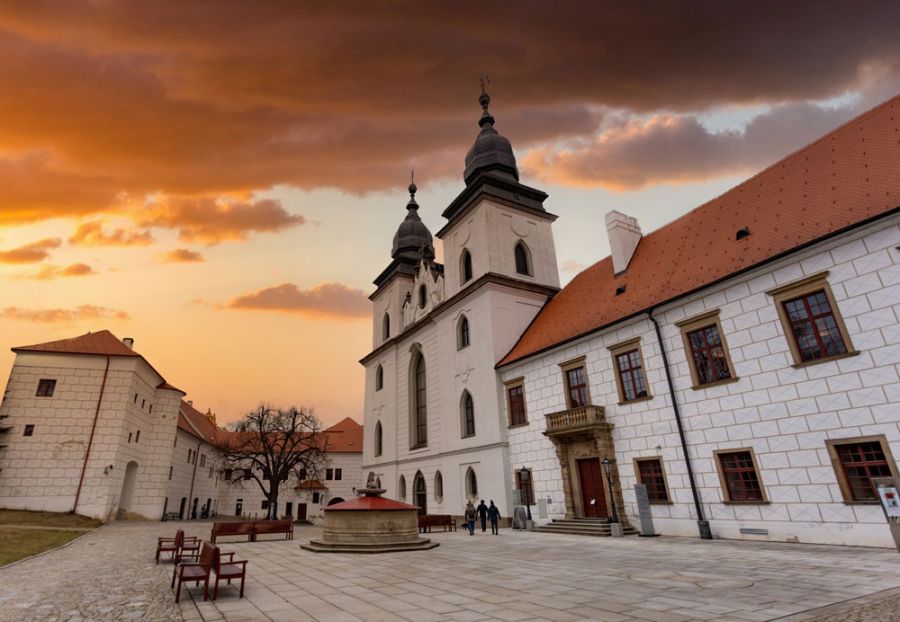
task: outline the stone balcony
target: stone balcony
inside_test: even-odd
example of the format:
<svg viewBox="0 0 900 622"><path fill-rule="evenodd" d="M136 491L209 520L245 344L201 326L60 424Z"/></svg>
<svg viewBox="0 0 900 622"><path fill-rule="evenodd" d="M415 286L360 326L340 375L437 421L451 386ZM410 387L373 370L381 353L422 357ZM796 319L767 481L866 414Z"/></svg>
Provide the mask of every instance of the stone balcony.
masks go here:
<svg viewBox="0 0 900 622"><path fill-rule="evenodd" d="M590 434L599 429L607 429L612 427L606 420L604 406L587 405L582 407L574 408L546 415L546 427L544 433L548 437L568 436L584 434Z"/></svg>

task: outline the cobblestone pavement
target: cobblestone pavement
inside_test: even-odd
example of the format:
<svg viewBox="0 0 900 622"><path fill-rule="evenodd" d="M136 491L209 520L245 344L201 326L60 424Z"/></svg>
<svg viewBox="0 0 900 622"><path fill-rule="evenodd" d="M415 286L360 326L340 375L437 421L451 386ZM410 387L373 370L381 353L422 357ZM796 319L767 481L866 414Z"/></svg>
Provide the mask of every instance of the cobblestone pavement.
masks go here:
<svg viewBox="0 0 900 622"><path fill-rule="evenodd" d="M102 527L62 548L0 569L0 622L111 622L137 620L159 621L183 619L168 586L172 564L154 566L153 561L157 535L174 535L175 528L163 523L135 522L121 522Z"/></svg>
<svg viewBox="0 0 900 622"><path fill-rule="evenodd" d="M103 527L62 549L0 570L0 621L110 621L129 620L205 622L269 621L274 622L431 621L672 622L713 619L723 622L900 622L900 555L891 550L669 538L596 538L503 531L501 536L432 533L441 546L430 551L387 555L324 555L300 550L299 543L321 533L317 528L297 528L294 541L222 544L250 562L246 598L238 599L233 588L224 588L216 602L205 602L195 587L177 608L169 584L172 564L153 565L156 536L170 535L181 525L189 534L208 538L210 523L156 523L122 522Z"/></svg>

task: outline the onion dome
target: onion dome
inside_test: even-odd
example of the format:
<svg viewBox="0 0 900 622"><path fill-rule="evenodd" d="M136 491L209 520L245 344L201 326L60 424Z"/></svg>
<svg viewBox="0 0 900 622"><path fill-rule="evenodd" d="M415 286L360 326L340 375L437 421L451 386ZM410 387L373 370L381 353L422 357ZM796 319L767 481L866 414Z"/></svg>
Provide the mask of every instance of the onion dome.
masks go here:
<svg viewBox="0 0 900 622"><path fill-rule="evenodd" d="M415 195L417 188L413 182L409 187L410 198L407 206L407 215L400 225L393 239L392 258L397 259L402 257L414 260L418 260L423 254L424 248L424 257L434 259L433 236L418 214L418 205L415 200Z"/></svg>
<svg viewBox="0 0 900 622"><path fill-rule="evenodd" d="M491 99L482 87L482 93L479 99L483 112L479 122L481 130L473 145L466 155L464 177L465 182L468 186L473 178L482 171L492 171L519 181L519 175L513 150L509 141L494 129L494 118L487 109Z"/></svg>

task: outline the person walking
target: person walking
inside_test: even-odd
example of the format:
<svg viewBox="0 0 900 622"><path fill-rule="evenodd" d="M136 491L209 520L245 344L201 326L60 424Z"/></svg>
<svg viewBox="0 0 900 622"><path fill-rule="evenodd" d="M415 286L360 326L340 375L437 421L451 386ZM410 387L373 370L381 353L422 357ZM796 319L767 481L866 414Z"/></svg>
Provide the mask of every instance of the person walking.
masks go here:
<svg viewBox="0 0 900 622"><path fill-rule="evenodd" d="M471 501L469 501L466 506L465 511L465 519L470 535L474 535L475 522L476 514L476 510Z"/></svg>
<svg viewBox="0 0 900 622"><path fill-rule="evenodd" d="M479 505L476 509L480 523L482 533L486 533L486 524L488 513L488 508L485 504L484 500L481 500Z"/></svg>
<svg viewBox="0 0 900 622"><path fill-rule="evenodd" d="M491 524L492 535L499 535L498 523L500 516L499 509L495 505L493 500L490 500L490 505L487 511L487 514Z"/></svg>

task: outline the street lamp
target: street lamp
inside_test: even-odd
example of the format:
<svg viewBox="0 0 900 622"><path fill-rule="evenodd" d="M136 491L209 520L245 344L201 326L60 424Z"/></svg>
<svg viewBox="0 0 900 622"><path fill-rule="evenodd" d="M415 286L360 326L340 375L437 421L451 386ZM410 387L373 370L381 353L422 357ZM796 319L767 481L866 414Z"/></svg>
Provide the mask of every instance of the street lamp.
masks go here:
<svg viewBox="0 0 900 622"><path fill-rule="evenodd" d="M519 472L522 496L522 501L526 506L527 520L531 522L532 518L530 510L530 504L531 502L529 490L530 472L524 465Z"/></svg>
<svg viewBox="0 0 900 622"><path fill-rule="evenodd" d="M614 460L607 457L602 460L601 463L605 471L608 483L608 489L610 494L611 510L610 524L614 524L618 523L618 518L615 499L611 477L611 471Z"/></svg>

